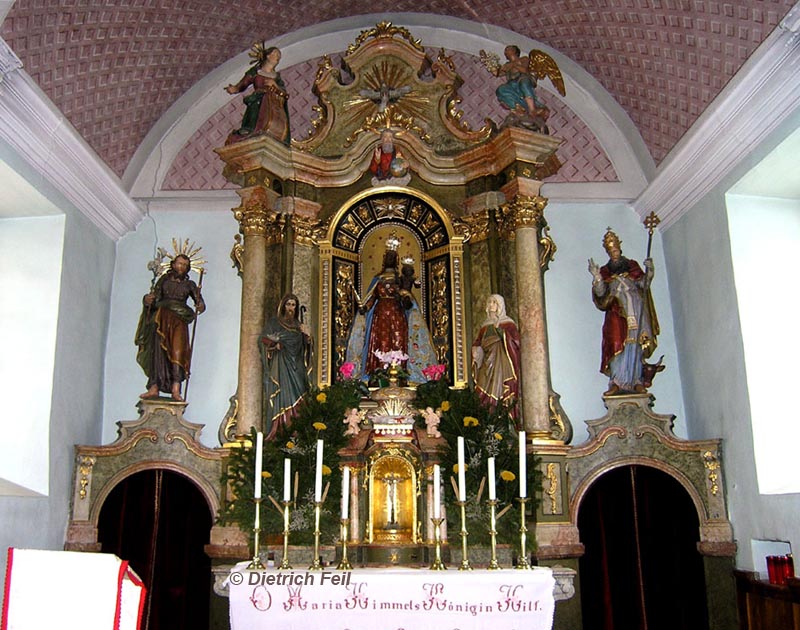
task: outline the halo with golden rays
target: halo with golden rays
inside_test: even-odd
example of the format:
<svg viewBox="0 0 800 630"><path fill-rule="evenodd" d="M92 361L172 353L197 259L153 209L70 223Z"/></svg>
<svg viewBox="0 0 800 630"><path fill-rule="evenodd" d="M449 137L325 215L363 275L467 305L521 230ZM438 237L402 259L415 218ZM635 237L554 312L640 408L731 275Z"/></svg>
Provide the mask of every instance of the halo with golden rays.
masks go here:
<svg viewBox="0 0 800 630"><path fill-rule="evenodd" d="M179 239L173 238L172 241L173 254L163 248L159 247L158 252L161 259L159 263L159 275L162 275L169 270L172 262L178 255L186 256L190 261L190 269L199 274L204 274L207 261L201 257L201 253L202 247L195 244L188 239Z"/></svg>

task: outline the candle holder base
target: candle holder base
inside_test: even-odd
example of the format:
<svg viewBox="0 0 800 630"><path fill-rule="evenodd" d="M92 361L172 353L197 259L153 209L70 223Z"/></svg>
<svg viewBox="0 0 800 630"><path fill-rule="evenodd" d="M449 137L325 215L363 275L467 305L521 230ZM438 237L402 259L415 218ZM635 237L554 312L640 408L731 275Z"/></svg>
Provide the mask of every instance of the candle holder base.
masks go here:
<svg viewBox="0 0 800 630"><path fill-rule="evenodd" d="M466 511L465 513L466 502L460 501L456 503L460 506L461 520L461 529L460 534L462 541L462 558L458 571L471 571L473 569L469 562L467 542L468 532L466 528Z"/></svg>
<svg viewBox="0 0 800 630"><path fill-rule="evenodd" d="M315 522L314 541L313 560L308 569L310 571L322 571L323 567L320 561L320 524L321 508L322 502L318 500L315 504Z"/></svg>
<svg viewBox="0 0 800 630"><path fill-rule="evenodd" d="M434 517L430 519L434 525L434 536L435 552L434 559L428 569L435 571L440 571L448 569L442 560L441 553L441 547L442 543L441 538L441 526L445 519Z"/></svg>
<svg viewBox="0 0 800 630"><path fill-rule="evenodd" d="M348 546L347 542L349 519L344 517L341 521L342 559L337 566L337 570L352 570L352 566L348 559Z"/></svg>
<svg viewBox="0 0 800 630"><path fill-rule="evenodd" d="M531 568L528 561L526 547L526 536L527 532L526 521L526 503L530 500L527 498L516 498L520 505L520 526L519 530L520 534L520 552L517 564L515 568L518 570L528 570Z"/></svg>

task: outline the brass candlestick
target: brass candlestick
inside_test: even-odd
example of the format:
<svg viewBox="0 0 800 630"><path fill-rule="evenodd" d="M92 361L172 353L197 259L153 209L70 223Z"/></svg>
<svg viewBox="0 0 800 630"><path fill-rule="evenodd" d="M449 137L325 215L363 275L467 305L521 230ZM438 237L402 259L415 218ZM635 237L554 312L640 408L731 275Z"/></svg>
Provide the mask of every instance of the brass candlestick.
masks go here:
<svg viewBox="0 0 800 630"><path fill-rule="evenodd" d="M314 543L314 554L311 566L309 566L309 570L322 570L323 568L320 562L320 524L321 508L322 502L318 501L315 501L315 520Z"/></svg>
<svg viewBox="0 0 800 630"><path fill-rule="evenodd" d="M444 521L444 518L438 517L433 517L431 520L434 526L435 557L430 567L430 570L439 571L448 569L443 562L441 556L441 526Z"/></svg>
<svg viewBox="0 0 800 630"><path fill-rule="evenodd" d="M491 556L490 562L487 568L489 570L498 570L502 568L498 563L496 552L496 512L497 500L487 500L490 507L490 522Z"/></svg>
<svg viewBox="0 0 800 630"><path fill-rule="evenodd" d="M527 533L526 522L525 506L529 499L527 498L519 498L515 499L520 503L521 524L519 530L520 534L520 554L516 568L517 569L524 570L531 569L527 558L526 543L526 531Z"/></svg>
<svg viewBox="0 0 800 630"><path fill-rule="evenodd" d="M283 509L284 528L283 533L283 557L281 563L278 568L280 570L292 569L292 567L289 563L288 558L288 553L290 513L290 509L291 501L282 501Z"/></svg>
<svg viewBox="0 0 800 630"><path fill-rule="evenodd" d="M337 566L337 570L352 570L352 567L348 559L347 550L347 542L349 518L341 518L341 529L342 551L342 558L340 562Z"/></svg>
<svg viewBox="0 0 800 630"><path fill-rule="evenodd" d="M254 498L255 506L256 510L255 511L254 534L254 552L253 557L247 568L260 570L265 568L260 559L259 539L260 535L260 519L261 503L262 499L260 498Z"/></svg>
<svg viewBox="0 0 800 630"><path fill-rule="evenodd" d="M466 502L459 501L456 503L460 506L461 520L461 530L460 535L462 539L462 557L461 564L458 571L471 571L472 569L468 559L467 541L468 533L466 527L466 511L465 513Z"/></svg>

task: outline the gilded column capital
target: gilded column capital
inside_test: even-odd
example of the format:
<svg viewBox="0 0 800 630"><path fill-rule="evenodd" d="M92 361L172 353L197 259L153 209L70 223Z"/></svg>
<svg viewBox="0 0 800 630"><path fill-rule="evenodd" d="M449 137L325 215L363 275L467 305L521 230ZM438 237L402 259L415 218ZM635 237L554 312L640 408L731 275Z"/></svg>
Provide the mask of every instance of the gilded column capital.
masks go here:
<svg viewBox="0 0 800 630"><path fill-rule="evenodd" d="M540 231L546 224L544 217L544 209L548 202L547 197L535 196L516 195L513 200L500 206L499 218L499 228L501 236L508 240L514 240L516 229L532 227Z"/></svg>
<svg viewBox="0 0 800 630"><path fill-rule="evenodd" d="M511 203L504 204L500 209L505 220L507 216L513 230L526 227L542 228L544 224L544 211L549 199L539 196L534 196L516 195Z"/></svg>
<svg viewBox="0 0 800 630"><path fill-rule="evenodd" d="M234 216L240 227L240 232L246 236L265 236L269 222L271 212L266 206L259 204L254 204L244 205L233 209Z"/></svg>

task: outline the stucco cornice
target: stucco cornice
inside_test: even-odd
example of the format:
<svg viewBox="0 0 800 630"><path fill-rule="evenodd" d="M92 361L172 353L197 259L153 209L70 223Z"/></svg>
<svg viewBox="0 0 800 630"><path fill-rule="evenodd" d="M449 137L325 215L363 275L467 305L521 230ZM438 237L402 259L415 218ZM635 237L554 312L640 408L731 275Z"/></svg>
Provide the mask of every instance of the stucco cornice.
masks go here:
<svg viewBox="0 0 800 630"><path fill-rule="evenodd" d="M26 73L20 61L2 38L0 39L0 138L4 141L107 235L115 240L136 227L144 215L142 211L121 186L118 178L112 173Z"/></svg>

